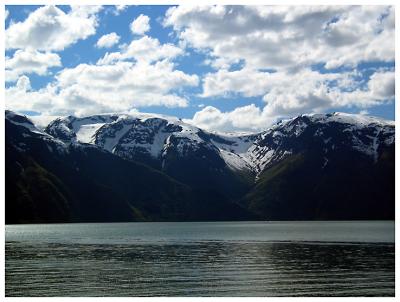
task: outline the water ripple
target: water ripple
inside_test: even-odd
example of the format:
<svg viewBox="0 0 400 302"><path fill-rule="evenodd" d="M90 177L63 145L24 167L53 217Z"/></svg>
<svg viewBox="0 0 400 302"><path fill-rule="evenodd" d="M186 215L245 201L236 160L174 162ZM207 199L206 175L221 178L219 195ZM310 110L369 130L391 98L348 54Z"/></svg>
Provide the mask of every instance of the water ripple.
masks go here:
<svg viewBox="0 0 400 302"><path fill-rule="evenodd" d="M180 244L138 244L76 244L44 242L6 242L6 296L394 296L394 244L310 244L295 242L227 242L209 241Z"/></svg>

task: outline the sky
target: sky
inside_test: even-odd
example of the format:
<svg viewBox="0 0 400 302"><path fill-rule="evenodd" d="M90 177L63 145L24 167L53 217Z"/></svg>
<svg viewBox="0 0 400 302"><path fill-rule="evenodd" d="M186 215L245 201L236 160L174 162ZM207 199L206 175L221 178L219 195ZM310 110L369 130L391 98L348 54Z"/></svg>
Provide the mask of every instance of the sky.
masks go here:
<svg viewBox="0 0 400 302"><path fill-rule="evenodd" d="M395 27L394 8L389 6L160 6L153 5L135 6L37 6L7 5L5 24L5 108L33 116L48 118L64 115L82 116L114 112L148 112L175 116L205 129L219 131L261 131L279 120L306 113L324 113L336 111L372 115L394 120L395 64Z"/></svg>

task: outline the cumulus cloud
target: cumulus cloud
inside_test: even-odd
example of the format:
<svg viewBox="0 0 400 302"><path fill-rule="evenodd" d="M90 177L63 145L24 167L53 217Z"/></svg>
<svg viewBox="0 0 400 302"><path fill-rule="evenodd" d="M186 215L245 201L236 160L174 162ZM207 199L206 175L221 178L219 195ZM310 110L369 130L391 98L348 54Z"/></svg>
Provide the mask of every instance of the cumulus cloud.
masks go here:
<svg viewBox="0 0 400 302"><path fill-rule="evenodd" d="M277 68L299 66L306 64L325 62L328 67L336 67L348 64L353 65L363 61L379 59L385 61L394 60L394 7L376 6L293 6L289 7L279 6L179 6L168 9L163 25L173 27L179 38L192 47L208 52L211 58L229 62L244 59L247 66L255 68Z"/></svg>
<svg viewBox="0 0 400 302"><path fill-rule="evenodd" d="M136 18L130 25L130 30L131 28L132 33L140 35L142 35L149 31L150 29L150 23L149 25L150 18L146 15L141 14L141 15Z"/></svg>
<svg viewBox="0 0 400 302"><path fill-rule="evenodd" d="M62 50L81 39L85 39L89 36L94 34L98 23L96 15L102 7L96 6L72 6L69 12L65 13L60 9L51 5L41 7L29 14L26 20L12 24L5 30L5 45L6 49L20 49L31 48L44 51L58 51Z"/></svg>
<svg viewBox="0 0 400 302"><path fill-rule="evenodd" d="M5 89L5 108L18 111L30 110L38 112L46 112L45 108L50 109L55 102L60 102L56 95L54 88L49 85L45 88L35 91L31 90L30 80L27 76L23 75L18 80L15 86L12 86Z"/></svg>
<svg viewBox="0 0 400 302"><path fill-rule="evenodd" d="M229 71L225 69L222 69L214 73L207 73L203 79L203 91L201 95L203 97L223 96L228 97L232 94L240 94L246 97L261 96L266 92L267 88L274 84L271 81L274 76L267 72L261 72L251 69L246 68L236 71Z"/></svg>
<svg viewBox="0 0 400 302"><path fill-rule="evenodd" d="M113 14L116 16L120 15L122 12L126 10L128 6L126 5L115 5L115 9L113 10Z"/></svg>
<svg viewBox="0 0 400 302"><path fill-rule="evenodd" d="M124 112L137 107L159 106L174 107L188 107L188 99L183 96L185 88L199 85L199 79L197 75L188 74L177 69L172 60L183 53L182 49L172 44L161 44L159 40L145 35L132 41L129 45L121 46L119 52L108 53L95 64L80 64L74 67L64 69L58 72L47 86L37 90L31 88L29 79L25 74L33 72L44 75L51 66L60 66L60 59L57 54L40 51L41 47L32 47L25 50L17 50L13 58L7 58L7 67L8 77L18 81L15 85L6 88L6 106L15 110L30 110L40 112L45 115L55 115L74 114L79 115L103 112ZM32 24L40 23L32 14L45 15L49 9L56 15L66 15L56 7L46 7L32 13L24 23L28 28ZM119 41L119 36L115 33L111 33L100 38L97 42L97 47L108 47ZM86 16L94 16L95 10L75 8L73 7L70 14L74 14L78 17ZM56 38L52 37L46 45L48 49L60 49L54 42ZM57 29L60 23L57 18L51 17L53 24Z"/></svg>
<svg viewBox="0 0 400 302"><path fill-rule="evenodd" d="M28 77L26 76L21 76L18 80L15 86L15 88L19 90L20 91L25 92L31 89L30 81Z"/></svg>
<svg viewBox="0 0 400 302"><path fill-rule="evenodd" d="M96 46L99 48L109 48L118 43L121 37L114 32L112 32L112 33L104 35L97 40Z"/></svg>
<svg viewBox="0 0 400 302"><path fill-rule="evenodd" d="M367 108L394 100L394 75L392 70L376 71L368 80L368 73L359 70L357 66L363 62L394 62L394 8L387 6L200 6L183 6L171 7L166 14L163 25L173 29L181 44L207 56L205 62L216 70L203 76L201 97L261 97L266 104L261 107L240 107L230 112L220 112L216 107L207 107L195 114L192 120L196 123L222 130L231 127L241 129L252 129L264 126L274 120L303 113L327 111L332 108L349 107ZM328 71L323 72L314 66L324 66ZM235 117L245 124L240 125L234 122ZM242 66L237 71L237 63Z"/></svg>
<svg viewBox="0 0 400 302"><path fill-rule="evenodd" d="M371 77L369 83L368 81L368 86L369 90L374 98L381 99L391 98L394 97L395 93L395 73L391 71L392 72L386 72L381 71L374 73Z"/></svg>
<svg viewBox="0 0 400 302"><path fill-rule="evenodd" d="M7 82L14 81L18 79L20 75L25 74L35 73L42 76L48 74L48 69L52 67L61 67L61 60L58 54L53 53L49 52L42 53L37 51L33 49L27 49L25 50L17 50L14 54L12 58L6 57L5 64L5 78Z"/></svg>
<svg viewBox="0 0 400 302"><path fill-rule="evenodd" d="M208 106L195 113L192 119L186 119L185 121L207 130L224 132L239 131L257 131L268 128L275 119L265 116L261 109L252 104L242 107L238 107L232 111L226 112L222 112L218 109L212 106Z"/></svg>
<svg viewBox="0 0 400 302"><path fill-rule="evenodd" d="M234 93L240 96L251 97L262 97L266 103L270 106L282 103L282 109L289 108L294 111L301 107L304 108L317 110L328 106L329 100L324 100L330 91L344 87L350 87L354 81L352 73L327 73L323 74L313 70L306 68L293 72L282 71L270 72L256 71L252 69L245 68L237 71L233 71L221 70L215 73L210 73L205 76L203 80L203 88L202 97L225 96L230 96ZM287 113L287 109L286 111L277 114Z"/></svg>
<svg viewBox="0 0 400 302"><path fill-rule="evenodd" d="M81 64L73 68L65 69L58 73L55 82L38 91L31 91L28 78L24 76L19 79L16 85L6 89L6 106L15 110L31 110L41 112L47 115L75 114L79 115L103 112L116 112L127 111L134 107L160 106L175 107L186 107L189 101L176 92L187 86L198 86L198 77L194 75L189 75L174 69L174 64L165 60L150 64L144 62L136 64L132 62L118 62L112 65L97 65Z"/></svg>
<svg viewBox="0 0 400 302"><path fill-rule="evenodd" d="M18 49L6 59L6 81L16 81L15 85L6 89L6 106L15 110L34 110L48 115L81 114L129 110L134 107L151 106L188 107L186 88L202 85L199 95L203 104L189 121L207 129L227 131L235 130L254 131L264 129L276 120L303 113L328 111L334 108L355 107L366 113L368 108L394 100L394 68L361 70L360 62L373 62L378 65L384 62L394 63L394 7L384 6L182 6L168 8L163 24L174 33L178 40L177 44L161 43L157 38L146 35L150 28L150 18L142 13L129 25L134 38L130 43L121 45L119 51L106 53L96 64L86 63L59 71L47 86L39 90L32 90L27 74L48 75L51 68L61 66L60 57L55 53L97 32L99 6L83 6L73 7L67 12L53 6L43 6L31 13L24 21L10 24L5 33L6 50ZM198 52L205 56L204 63L212 67L211 71L201 77L178 70L174 61L178 56ZM260 98L264 104L242 106L230 111L224 112L213 106L207 106L207 98L232 98L232 102L244 97ZM120 38L115 32L100 37L95 45L99 48L107 48L119 43ZM123 6L110 8L116 15L127 8Z"/></svg>
<svg viewBox="0 0 400 302"><path fill-rule="evenodd" d="M62 117L58 115L32 115L28 117L34 124L37 128L41 129L45 129L50 123L51 122L58 118Z"/></svg>
<svg viewBox="0 0 400 302"><path fill-rule="evenodd" d="M97 64L100 65L106 64L110 64L117 61L124 60L134 59L137 61L154 62L163 59L172 59L178 56L183 54L183 50L180 48L168 43L164 44L160 44L159 40L148 36L144 36L139 39L134 40L120 52L106 53L104 57L99 60Z"/></svg>
<svg viewBox="0 0 400 302"><path fill-rule="evenodd" d="M394 71L388 70L384 71L380 70L373 73L366 84L358 83L357 74L353 72L343 73L330 73L324 74L314 71L304 69L295 74L275 73L265 73L259 72L254 74L233 72L225 75L226 81L218 83L218 87L212 87L213 91L223 95L227 91L231 91L235 85L245 78L250 82L258 81L259 95L263 95L265 105L261 108L251 105L237 108L229 112L222 112L214 107L208 106L195 113L192 119L186 121L210 130L225 131L234 131L263 130L279 119L286 118L305 113L320 112L328 111L332 108L354 107L364 108L362 112L366 112L366 108L389 102L394 100L395 76ZM245 95L248 91L244 90L239 92Z"/></svg>
<svg viewBox="0 0 400 302"><path fill-rule="evenodd" d="M9 12L6 8L5 13L5 19L6 21L9 15Z"/></svg>

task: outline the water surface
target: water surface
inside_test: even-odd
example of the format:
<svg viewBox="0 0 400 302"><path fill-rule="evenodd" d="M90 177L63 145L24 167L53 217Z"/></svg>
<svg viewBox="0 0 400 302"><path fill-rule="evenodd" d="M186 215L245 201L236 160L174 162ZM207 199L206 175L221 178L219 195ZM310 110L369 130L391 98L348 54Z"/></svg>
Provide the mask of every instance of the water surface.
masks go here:
<svg viewBox="0 0 400 302"><path fill-rule="evenodd" d="M394 222L373 221L352 222L213 222L72 224L6 225L6 296L394 296Z"/></svg>

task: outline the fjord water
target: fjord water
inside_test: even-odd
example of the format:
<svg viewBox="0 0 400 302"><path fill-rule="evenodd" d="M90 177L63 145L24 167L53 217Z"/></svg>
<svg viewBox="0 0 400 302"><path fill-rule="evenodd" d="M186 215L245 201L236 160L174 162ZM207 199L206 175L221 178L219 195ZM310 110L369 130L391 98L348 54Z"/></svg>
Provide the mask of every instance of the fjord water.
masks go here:
<svg viewBox="0 0 400 302"><path fill-rule="evenodd" d="M6 225L5 266L5 296L394 296L395 280L394 221L369 221L331 222L185 222L60 224L21 225Z"/></svg>

